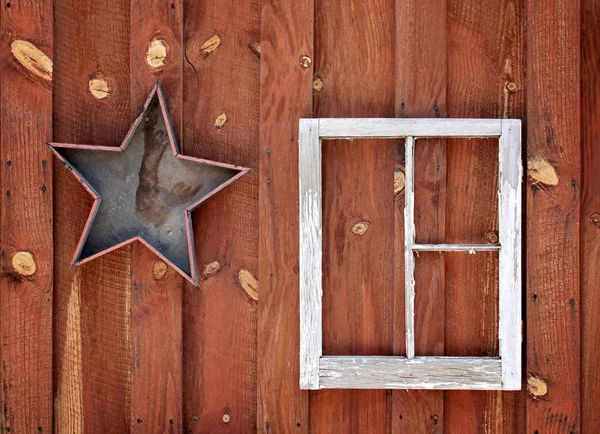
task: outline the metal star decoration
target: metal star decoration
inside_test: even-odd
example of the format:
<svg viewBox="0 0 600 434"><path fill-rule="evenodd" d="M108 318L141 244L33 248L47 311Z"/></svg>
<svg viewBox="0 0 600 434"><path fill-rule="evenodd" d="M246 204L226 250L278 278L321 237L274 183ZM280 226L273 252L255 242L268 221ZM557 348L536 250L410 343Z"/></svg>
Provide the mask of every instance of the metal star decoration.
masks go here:
<svg viewBox="0 0 600 434"><path fill-rule="evenodd" d="M191 212L209 198L249 172L248 168L185 156L180 154L160 84L157 83L151 92L140 115L135 121L119 147L56 143L47 144L62 163L67 167L94 198L93 206L73 257L72 266L86 262L135 240L139 240L190 281L198 286L198 278Z"/></svg>

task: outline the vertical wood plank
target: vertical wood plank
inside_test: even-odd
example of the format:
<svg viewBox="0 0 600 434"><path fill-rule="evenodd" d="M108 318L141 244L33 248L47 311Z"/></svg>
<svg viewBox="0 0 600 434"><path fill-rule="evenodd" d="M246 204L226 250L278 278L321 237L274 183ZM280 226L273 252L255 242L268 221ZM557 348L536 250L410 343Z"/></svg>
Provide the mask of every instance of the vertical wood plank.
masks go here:
<svg viewBox="0 0 600 434"><path fill-rule="evenodd" d="M182 402L182 326L181 319L183 279L178 273L171 269L151 251L138 241L132 245L131 271L132 279L131 323L132 366L131 383L131 432L182 432L183 427ZM154 84L159 81L162 85L177 140L181 141L182 121L181 111L182 107L183 44L183 0L155 0L151 2L132 0L130 14L131 103L132 117L137 116Z"/></svg>
<svg viewBox="0 0 600 434"><path fill-rule="evenodd" d="M527 152L528 177L527 196L527 277L527 381L529 393L527 403L527 432L580 432L580 205L581 173L580 118L580 1L553 1L527 0L527 113L528 117Z"/></svg>
<svg viewBox="0 0 600 434"><path fill-rule="evenodd" d="M260 258L259 271L262 281L259 309L258 350L258 433L309 433L309 392L298 389L299 371L297 359L299 352L299 295L298 184L298 119L312 116L312 95L314 2L309 0L291 2L284 0L262 0L261 4L260 137Z"/></svg>
<svg viewBox="0 0 600 434"><path fill-rule="evenodd" d="M523 0L482 1L448 0L448 25L447 29L448 57L448 117L520 118L524 116L524 37L525 13ZM445 253L446 299L446 326L445 355L476 356L498 356L498 307L499 303L498 254L481 252L474 255L459 253ZM494 140L447 140L446 243L472 242L493 244L498 241L498 142ZM491 433L502 432L524 432L522 394L502 392L452 392L444 394L444 432L449 433L476 432L481 429Z"/></svg>
<svg viewBox="0 0 600 434"><path fill-rule="evenodd" d="M597 410L600 405L600 366L597 349L600 345L600 298L598 294L598 284L600 280L600 268L597 263L600 256L600 186L600 143L598 139L600 132L600 78L598 74L600 67L600 59L597 54L600 49L600 0L584 0L581 4L582 9L581 72L582 157L581 230L581 302L582 308L581 329L582 339L581 432L593 432L600 424L600 414Z"/></svg>
<svg viewBox="0 0 600 434"><path fill-rule="evenodd" d="M397 117L446 117L447 62L446 57L446 23L447 11L446 0L396 1L396 91L395 108ZM416 235L420 242L441 243L445 241L445 199L446 177L445 141L437 139L419 139L415 156L415 182L417 193L415 200ZM444 355L444 328L445 287L444 260L441 254L420 254L415 271L415 285L418 296L415 302L415 350L417 355ZM393 391L392 433L442 433L444 424L443 391L407 391ZM404 192L398 191L395 197L395 242L396 246L395 263L395 285L402 285L403 266L401 260L403 237L398 227L403 225ZM394 327L394 349L396 354L402 354L402 346L397 342L404 333L404 323L396 321ZM395 316L401 317L402 304L396 301ZM397 176L401 176L401 165L397 165ZM403 288L397 286L396 294L402 294Z"/></svg>
<svg viewBox="0 0 600 434"><path fill-rule="evenodd" d="M36 2L1 2L0 11L2 69L0 90L2 211L0 229L2 250L0 284L0 332L2 371L0 376L2 381L0 431L23 432L52 431L52 272L53 266L52 203L52 175L51 156L43 144L52 138L52 20L52 1L45 0Z"/></svg>
<svg viewBox="0 0 600 434"><path fill-rule="evenodd" d="M304 389L319 389L319 360L322 354L322 202L321 142L319 138L319 121L311 119L301 119L299 127L299 211L300 233L300 340L300 386Z"/></svg>
<svg viewBox="0 0 600 434"><path fill-rule="evenodd" d="M130 247L125 247L75 269L70 269L71 258L88 216L92 201L87 193L67 170L59 164L55 164L55 307L55 431L60 432L88 432L121 433L129 431L131 386L130 309L131 287L130 262ZM119 146L132 121L130 105L129 32L129 2L121 0L95 1L55 0L54 140L58 142L83 143Z"/></svg>
<svg viewBox="0 0 600 434"><path fill-rule="evenodd" d="M394 224L393 203L394 140L367 140L341 141L323 141L323 350L325 355L389 355L392 351L392 315L404 315L392 311L394 290L393 243ZM338 2L330 0L320 0L316 2L315 35L316 51L315 74L315 117L394 117L394 4L392 0ZM348 433L390 432L390 393L382 390L324 390L310 393L310 420L312 433L336 431Z"/></svg>
<svg viewBox="0 0 600 434"><path fill-rule="evenodd" d="M258 173L254 172L211 199L196 211L194 231L199 265L200 289L185 283L183 297L184 353L184 430L191 433L256 432L257 386L256 380L257 360L257 300L260 296L258 268ZM206 2L184 1L184 30L185 52L183 109L185 154L258 169L260 61L255 47L260 41L260 0Z"/></svg>

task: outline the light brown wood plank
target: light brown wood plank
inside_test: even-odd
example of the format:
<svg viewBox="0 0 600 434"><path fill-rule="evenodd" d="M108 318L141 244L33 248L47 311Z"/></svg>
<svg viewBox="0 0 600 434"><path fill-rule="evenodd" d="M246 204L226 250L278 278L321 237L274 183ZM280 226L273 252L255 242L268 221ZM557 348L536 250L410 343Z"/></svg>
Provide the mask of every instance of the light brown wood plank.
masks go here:
<svg viewBox="0 0 600 434"><path fill-rule="evenodd" d="M528 182L526 188L527 216L526 248L527 312L527 381L529 392L527 402L527 431L568 433L581 432L580 403L580 313L580 215L581 195L580 90L580 1L574 0L570 2L527 0L527 152Z"/></svg>
<svg viewBox="0 0 600 434"><path fill-rule="evenodd" d="M131 323L132 366L131 391L131 432L157 431L164 432L183 432L182 385L182 299L183 281L181 276L171 269L152 252L137 241L132 247L131 269L132 279ZM163 88L169 112L177 140L181 140L182 122L183 30L183 2L179 0L166 2L160 0L148 1L132 0L130 4L130 20L131 98L132 118L138 114L154 84L159 81Z"/></svg>
<svg viewBox="0 0 600 434"><path fill-rule="evenodd" d="M396 92L395 112L397 117L424 117L433 118L446 116L446 1L422 1L412 0L408 2L397 0L396 5ZM443 243L445 231L445 205L446 171L445 141L439 139L417 140L415 151L415 218L416 240L422 243ZM416 258L415 281L416 294L415 305L415 354L438 356L444 354L444 308L445 304L444 278L445 280L443 255L421 255ZM392 433L443 433L443 391L410 391L398 390L393 392ZM404 202L405 189L395 194L395 265L396 299L402 294L404 242ZM394 348L396 354L402 354L403 348L401 341L404 331L401 312L404 307L402 300L396 300L394 315ZM402 147L400 144L397 154L396 176L403 176Z"/></svg>
<svg viewBox="0 0 600 434"><path fill-rule="evenodd" d="M130 308L131 293L130 246L99 258L74 270L69 266L92 203L90 196L61 164L55 163L55 192L55 324L55 405L56 431L120 433L129 431L131 383ZM54 141L119 146L132 121L130 104L129 39L129 3L118 0L104 2L64 0L55 0Z"/></svg>
<svg viewBox="0 0 600 434"><path fill-rule="evenodd" d="M51 156L43 143L52 137L52 15L52 1L44 0L38 2L1 2L0 11L2 69L0 89L1 117L0 147L1 159L2 212L0 218L0 237L2 248L0 283L0 332L2 371L0 376L2 381L0 431L23 432L52 431L52 272L53 264L52 175Z"/></svg>
<svg viewBox="0 0 600 434"><path fill-rule="evenodd" d="M194 231L199 265L200 289L186 284L183 295L184 349L184 429L189 433L256 432L257 390L257 299L260 295L258 267L258 171L256 170L201 206L195 213ZM185 154L258 169L259 123L259 60L249 45L260 43L260 5L258 0L238 1L200 2L191 0L184 2L184 29L185 51L183 110Z"/></svg>

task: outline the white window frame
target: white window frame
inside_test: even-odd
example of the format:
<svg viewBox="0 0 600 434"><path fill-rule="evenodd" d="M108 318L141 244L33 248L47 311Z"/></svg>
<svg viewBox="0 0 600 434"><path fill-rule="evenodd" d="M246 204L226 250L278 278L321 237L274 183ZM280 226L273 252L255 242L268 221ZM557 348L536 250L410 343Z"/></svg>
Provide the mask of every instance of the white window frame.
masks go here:
<svg viewBox="0 0 600 434"><path fill-rule="evenodd" d="M521 191L522 173L521 150L521 121L512 119L322 119L299 119L299 206L300 228L300 389L344 388L373 389L460 389L483 390L520 390L521 386ZM368 356L322 356L322 199L321 148L323 139L362 139L366 138L404 138L406 150L405 161L405 253L406 357ZM499 244L416 244L414 218L414 148L416 139L434 137L499 138ZM414 306L415 292L414 271L415 267L414 252L420 251L499 251L499 357L435 357L414 355Z"/></svg>

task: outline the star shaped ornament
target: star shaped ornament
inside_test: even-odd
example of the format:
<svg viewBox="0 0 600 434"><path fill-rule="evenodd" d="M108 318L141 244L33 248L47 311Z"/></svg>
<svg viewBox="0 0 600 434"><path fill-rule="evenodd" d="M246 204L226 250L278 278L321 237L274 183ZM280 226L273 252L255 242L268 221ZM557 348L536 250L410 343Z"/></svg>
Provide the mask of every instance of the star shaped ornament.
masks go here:
<svg viewBox="0 0 600 434"><path fill-rule="evenodd" d="M133 124L120 147L54 143L47 144L60 161L70 170L93 197L94 203L73 258L72 266L83 263L138 239L194 284L198 286L198 277L191 216L191 212L209 198L249 172L248 168L180 155L161 87L158 83L151 92L140 115Z"/></svg>

